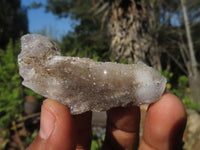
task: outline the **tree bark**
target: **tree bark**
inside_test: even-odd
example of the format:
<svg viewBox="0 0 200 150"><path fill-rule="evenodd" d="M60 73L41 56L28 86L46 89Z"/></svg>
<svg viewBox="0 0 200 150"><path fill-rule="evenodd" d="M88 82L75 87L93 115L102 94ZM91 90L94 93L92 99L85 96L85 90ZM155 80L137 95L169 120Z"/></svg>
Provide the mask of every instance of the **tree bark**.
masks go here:
<svg viewBox="0 0 200 150"><path fill-rule="evenodd" d="M181 6L182 6L184 22L186 33L188 44L189 53L189 57L188 64L186 64L188 71L189 83L191 91L191 95L192 101L197 103L200 104L200 99L199 101L200 95L200 74L197 67L197 62L195 57L194 46L193 48L193 43L191 35L190 26L188 19L186 6L185 4L185 0L181 0Z"/></svg>
<svg viewBox="0 0 200 150"><path fill-rule="evenodd" d="M185 4L185 0L181 0L181 4L183 12L183 15L185 27L187 38L189 50L190 60L189 60L190 62L191 72L189 72L189 77L191 77L196 79L198 75L197 62L195 56L193 45L192 37L191 36L190 25L188 19L187 12Z"/></svg>
<svg viewBox="0 0 200 150"><path fill-rule="evenodd" d="M116 0L112 2L111 11L111 16L109 21L108 26L109 33L111 37L111 42L110 46L111 58L119 62L126 60L128 64L129 63L137 63L138 61L142 61L150 65L159 70L162 70L162 67L160 59L160 50L158 47L157 39L152 37L149 31L153 28L157 30L157 27L150 27L149 18L150 12L147 12L148 8L147 4L139 0ZM157 21L156 15L151 16L153 22Z"/></svg>
<svg viewBox="0 0 200 150"><path fill-rule="evenodd" d="M111 17L108 24L108 27L111 38L111 47L110 45L111 58L114 59L119 62L125 60L129 63L135 63L139 61L145 61L145 53L148 51L150 43L147 39L145 34L147 27L144 26L147 25L146 20L147 20L144 7L140 4L137 3L133 0L126 0L118 1L120 0L116 0L112 3L111 10Z"/></svg>

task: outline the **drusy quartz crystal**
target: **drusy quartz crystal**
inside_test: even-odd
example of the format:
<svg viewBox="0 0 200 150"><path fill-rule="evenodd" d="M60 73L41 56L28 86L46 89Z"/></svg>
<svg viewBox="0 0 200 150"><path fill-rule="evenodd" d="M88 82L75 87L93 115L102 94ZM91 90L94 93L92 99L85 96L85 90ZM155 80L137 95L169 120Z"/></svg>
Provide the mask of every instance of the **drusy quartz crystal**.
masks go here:
<svg viewBox="0 0 200 150"><path fill-rule="evenodd" d="M113 107L131 105L137 105L154 102L159 99L164 91L166 83L166 79L156 70L142 63L134 64L122 64L107 62L97 62L87 58L69 57L60 56L60 50L54 41L44 36L36 34L26 34L21 39L22 50L18 57L19 71L24 80L22 84L45 97L56 100L66 105L70 108L72 114L79 114L90 110L93 111L105 111Z"/></svg>

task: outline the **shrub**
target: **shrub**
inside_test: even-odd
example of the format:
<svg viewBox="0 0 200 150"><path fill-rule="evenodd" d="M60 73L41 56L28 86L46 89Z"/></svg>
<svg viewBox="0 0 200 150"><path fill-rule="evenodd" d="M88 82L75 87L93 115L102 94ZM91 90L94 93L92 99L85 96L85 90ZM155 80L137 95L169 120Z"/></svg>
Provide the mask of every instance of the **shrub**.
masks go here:
<svg viewBox="0 0 200 150"><path fill-rule="evenodd" d="M18 69L17 57L20 51L20 43L19 41L15 42L15 45L10 39L10 41L7 46L6 50L0 49L0 130L2 130L0 136L4 139L2 145L0 145L0 149L1 149L5 148L8 143L11 142L10 138L16 131L17 130L16 123L23 113L23 108L24 98L26 95L33 96L38 97L36 98L41 98L42 96L36 94L32 91L22 86L21 81L22 83L22 79L20 76L18 72L19 68ZM33 139L32 137L26 137L25 141L29 141ZM24 145L23 144L21 140L21 146L19 142L19 147Z"/></svg>
<svg viewBox="0 0 200 150"><path fill-rule="evenodd" d="M16 120L22 112L23 110L23 99L22 94L21 79L19 74L18 73L17 56L20 50L19 43L18 41L15 45L11 40L7 46L7 49L5 50L0 49L0 127L7 128L8 128L11 123L12 120Z"/></svg>
<svg viewBox="0 0 200 150"><path fill-rule="evenodd" d="M177 96L181 99L184 105L188 108L192 109L197 110L199 109L199 105L195 103L192 103L189 97L188 98L188 94L190 93L189 82L189 81L187 77L188 76L182 75L179 77L178 78L178 83L179 84L175 85L171 83L171 78L173 77L173 73L171 73L165 70L166 71L161 71L161 72L167 79L166 91L176 95Z"/></svg>

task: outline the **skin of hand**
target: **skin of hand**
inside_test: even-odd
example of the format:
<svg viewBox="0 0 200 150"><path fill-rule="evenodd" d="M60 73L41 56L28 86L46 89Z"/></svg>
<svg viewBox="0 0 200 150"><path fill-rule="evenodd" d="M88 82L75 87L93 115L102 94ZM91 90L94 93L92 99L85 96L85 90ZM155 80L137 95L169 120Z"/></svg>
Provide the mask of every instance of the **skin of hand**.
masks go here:
<svg viewBox="0 0 200 150"><path fill-rule="evenodd" d="M186 123L186 114L184 106L180 100L175 96L168 93L163 95L161 99L154 103L149 106L144 124L143 135L139 145L139 133L140 111L139 107L135 106L129 106L125 108L119 107L110 109L107 113L107 119L106 136L102 150L135 150L139 147L139 150L178 150L181 146L182 142L182 138ZM46 149L51 150L89 150L91 143L91 122L92 112L88 112L78 115L71 116L69 109L62 104L56 101L48 99L43 102L41 113L40 129L39 133L31 145L26 150L42 150Z"/></svg>

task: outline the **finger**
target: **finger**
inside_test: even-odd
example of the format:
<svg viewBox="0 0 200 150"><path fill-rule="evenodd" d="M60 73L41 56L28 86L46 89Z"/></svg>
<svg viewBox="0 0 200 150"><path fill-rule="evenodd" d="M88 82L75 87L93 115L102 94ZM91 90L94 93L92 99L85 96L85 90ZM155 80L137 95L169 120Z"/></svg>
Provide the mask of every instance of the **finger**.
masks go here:
<svg viewBox="0 0 200 150"><path fill-rule="evenodd" d="M76 150L90 150L91 143L91 139L92 135L91 126L92 112L88 112L81 114L72 116L74 117L74 119L76 127L76 141L77 145L76 146Z"/></svg>
<svg viewBox="0 0 200 150"><path fill-rule="evenodd" d="M103 149L116 149L114 150L121 149L125 149L129 150L130 149L134 149L138 146L139 136L139 129L140 115L140 111L139 107L135 106L129 106L125 108L123 107L113 108L107 112L107 127L105 141L103 147Z"/></svg>
<svg viewBox="0 0 200 150"><path fill-rule="evenodd" d="M40 131L33 143L26 149L31 150L45 150L43 149L53 150L57 149L62 150L70 150L75 149L75 132L73 119L68 108L62 104L54 100L48 99L43 102L41 113Z"/></svg>
<svg viewBox="0 0 200 150"><path fill-rule="evenodd" d="M186 122L186 115L185 111L184 106L180 100L175 96L171 94L164 94L162 98L158 101L150 106L148 110L145 122L144 127L143 137L141 143L140 150L154 150L156 149L161 150L159 149L166 150L177 150L181 148L182 138L183 132L185 128Z"/></svg>

